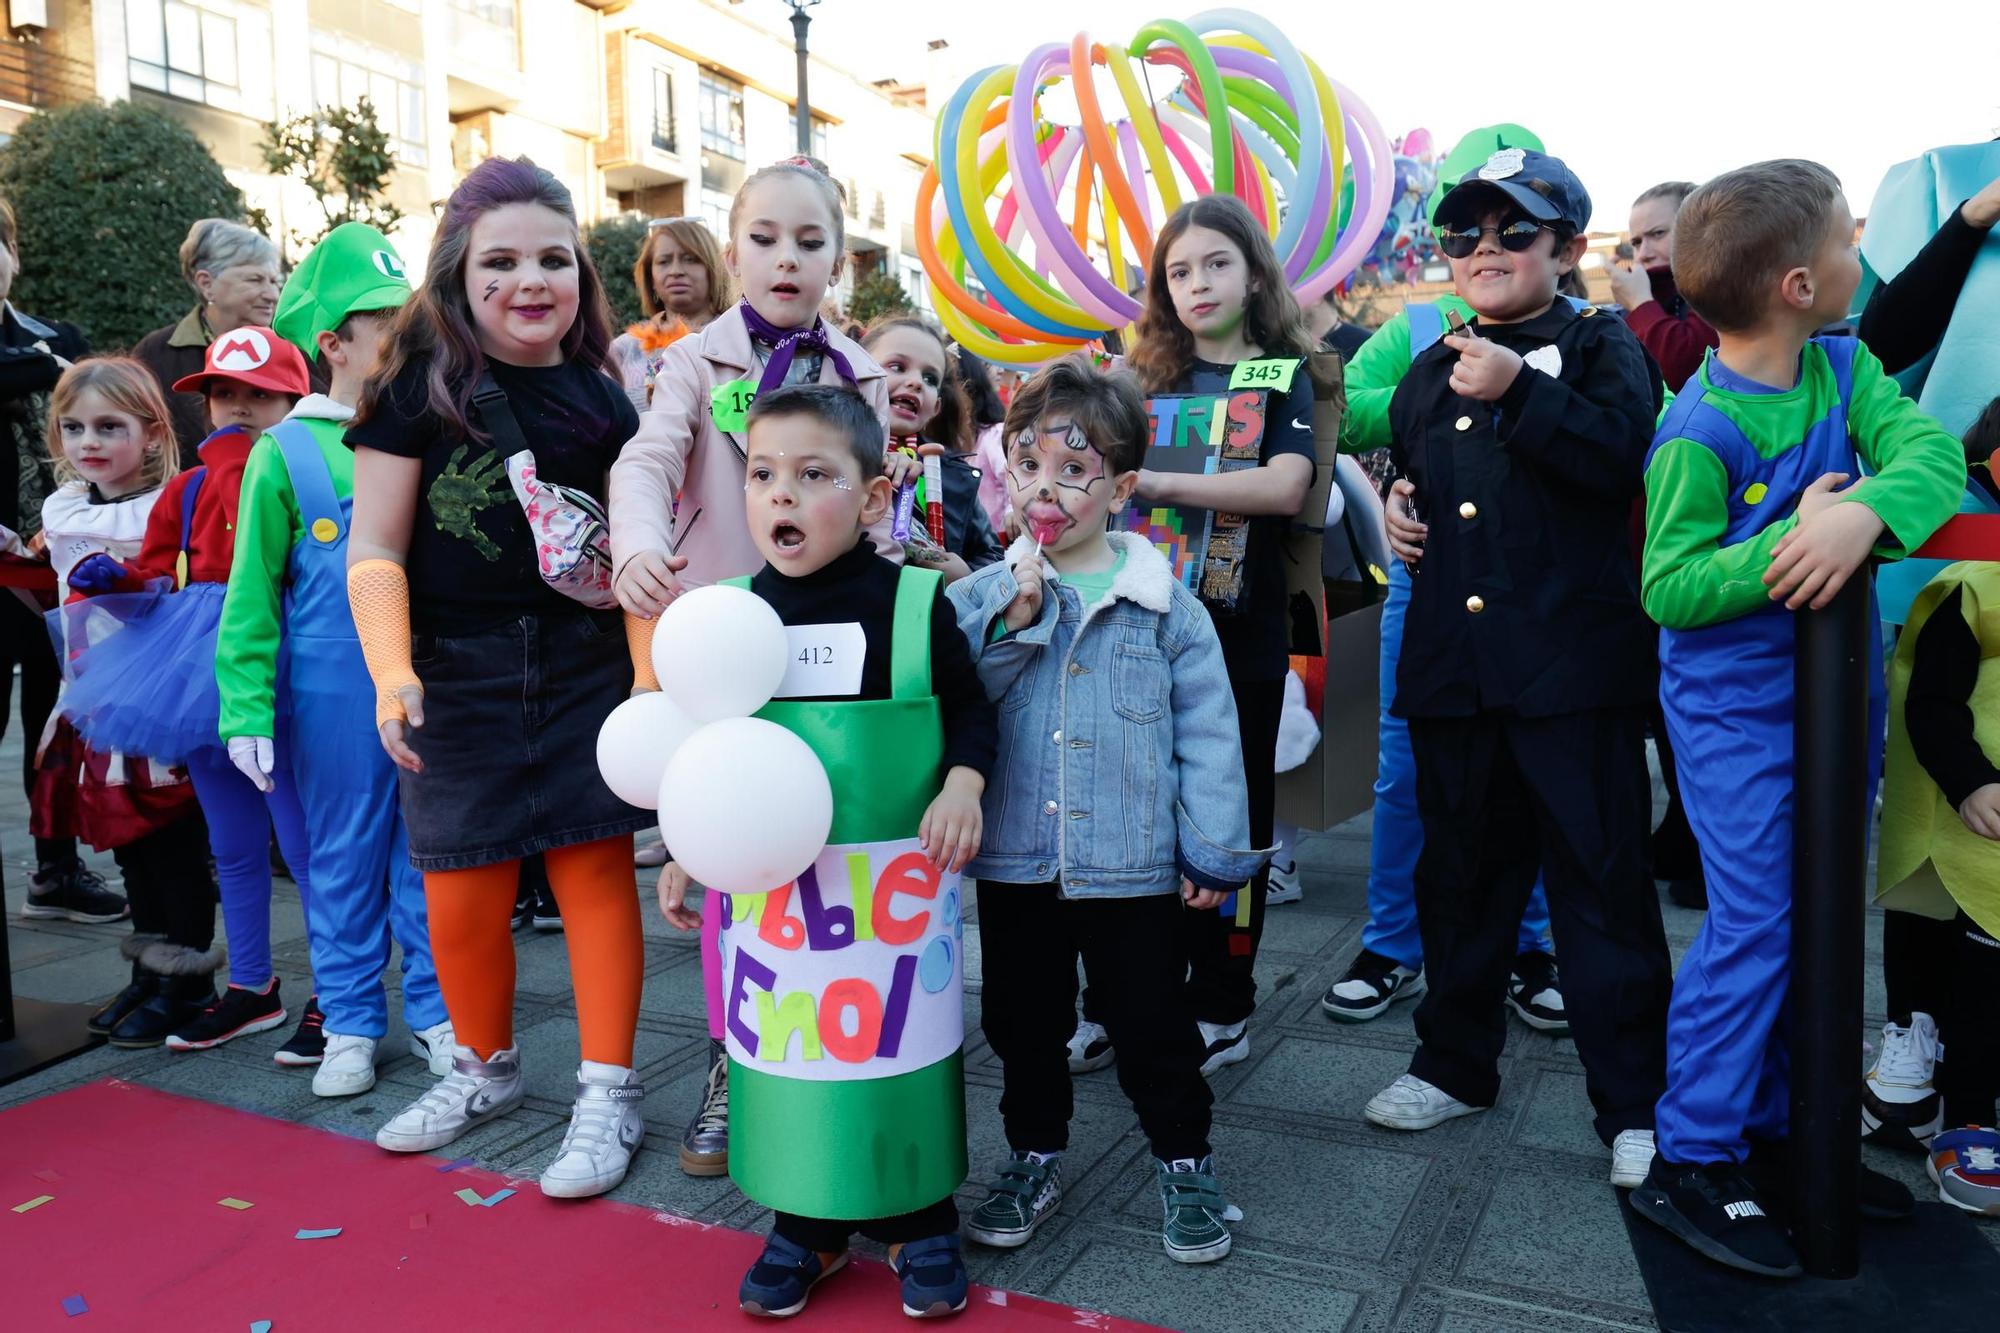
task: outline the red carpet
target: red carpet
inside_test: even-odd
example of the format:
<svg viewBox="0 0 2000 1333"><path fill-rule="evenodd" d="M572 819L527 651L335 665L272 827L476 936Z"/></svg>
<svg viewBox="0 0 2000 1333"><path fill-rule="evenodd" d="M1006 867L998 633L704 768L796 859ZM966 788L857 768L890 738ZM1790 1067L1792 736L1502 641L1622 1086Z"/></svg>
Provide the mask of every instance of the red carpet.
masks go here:
<svg viewBox="0 0 2000 1333"><path fill-rule="evenodd" d="M271 1333L372 1330L496 1333L501 1330L755 1329L774 1325L739 1313L736 1284L760 1247L759 1238L608 1201L548 1201L535 1184L472 1168L439 1172L446 1158L390 1155L369 1143L112 1080L0 1112L0 1263L0 1330L244 1331L268 1319ZM824 1283L792 1327L851 1330L919 1327L901 1315L894 1276L881 1262L859 1262ZM953 1330L1144 1329L1142 1325L976 1286L966 1313L945 1323ZM510 1185L518 1192L491 1207L468 1206L454 1192L470 1188L485 1198ZM298 1240L298 1231L332 1229L338 1236ZM85 1313L64 1312L71 1297L82 1297ZM45 1194L53 1198L22 1213L13 1210ZM247 1210L222 1205L224 1198L249 1202Z"/></svg>

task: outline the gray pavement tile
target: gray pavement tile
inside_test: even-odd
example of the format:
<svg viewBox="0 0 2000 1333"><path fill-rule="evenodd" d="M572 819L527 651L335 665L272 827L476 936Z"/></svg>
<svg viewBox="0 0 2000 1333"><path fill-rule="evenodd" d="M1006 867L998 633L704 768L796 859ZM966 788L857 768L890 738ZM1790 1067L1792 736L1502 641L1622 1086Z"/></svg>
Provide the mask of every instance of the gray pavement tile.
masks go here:
<svg viewBox="0 0 2000 1333"><path fill-rule="evenodd" d="M122 1074L129 1081L163 1090L285 1119L299 1120L314 1104L310 1070L283 1069L266 1058L249 1057L223 1049L175 1054L161 1050L153 1059Z"/></svg>
<svg viewBox="0 0 2000 1333"><path fill-rule="evenodd" d="M28 966L15 965L12 982L16 994L59 1003L95 1001L109 997L128 983L131 976L131 964L117 953L118 934L108 938L105 947Z"/></svg>
<svg viewBox="0 0 2000 1333"><path fill-rule="evenodd" d="M1593 1111L1589 1103L1582 1074L1550 1069L1531 1070L1526 1103L1511 1141L1518 1146L1572 1153L1601 1160L1606 1151L1592 1126Z"/></svg>
<svg viewBox="0 0 2000 1333"><path fill-rule="evenodd" d="M1169 1261L1152 1235L1110 1235L1095 1233L1078 1243L1074 1257L1036 1294L1085 1309L1105 1310L1194 1333L1256 1333L1297 1330L1301 1333L1329 1333L1347 1328L1361 1304L1361 1294L1340 1284L1334 1274L1273 1262L1239 1250L1215 1265L1180 1265Z"/></svg>
<svg viewBox="0 0 2000 1333"><path fill-rule="evenodd" d="M1360 924L1353 916L1322 909L1316 900L1323 891L1308 883L1305 887L1306 898L1298 902L1268 908L1260 952L1267 950L1309 956L1318 955L1343 934Z"/></svg>
<svg viewBox="0 0 2000 1333"><path fill-rule="evenodd" d="M1647 1311L1651 1308L1620 1217L1616 1192L1603 1177L1592 1180L1556 1179L1542 1173L1501 1170L1493 1179L1489 1196L1457 1268L1455 1287L1478 1285L1534 1301L1536 1293L1554 1293L1623 1316Z"/></svg>

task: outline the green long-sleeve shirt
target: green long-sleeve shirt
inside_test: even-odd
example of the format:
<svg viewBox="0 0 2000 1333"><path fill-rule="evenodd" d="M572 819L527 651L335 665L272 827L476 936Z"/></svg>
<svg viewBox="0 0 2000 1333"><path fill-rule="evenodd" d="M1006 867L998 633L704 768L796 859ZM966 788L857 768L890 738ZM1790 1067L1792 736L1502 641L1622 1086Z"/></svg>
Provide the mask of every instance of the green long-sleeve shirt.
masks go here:
<svg viewBox="0 0 2000 1333"><path fill-rule="evenodd" d="M1799 522L1794 512L1740 543L1721 545L1728 526L1729 479L1723 462L1704 444L1684 437L1659 442L1646 471L1647 520L1641 592L1647 614L1665 627L1691 630L1748 615L1770 605L1763 581L1777 542ZM1903 395L1865 346L1856 345L1848 432L1872 475L1849 502L1868 505L1885 523L1877 555L1896 559L1922 544L1955 510L1966 480L1960 443ZM1807 344L1797 385L1783 392L1743 393L1716 386L1713 352L1698 372L1709 402L1735 423L1763 458L1772 458L1797 446L1834 404L1838 391L1827 355L1817 344Z"/></svg>
<svg viewBox="0 0 2000 1333"><path fill-rule="evenodd" d="M292 549L306 536L290 474L277 441L266 434L252 448L242 479L234 555L217 637L216 672L220 701L220 736L273 736L278 648L282 637L284 597ZM331 472L336 497L346 499L353 492L353 454L342 438L352 410L321 394L302 399L292 415L308 427Z"/></svg>
<svg viewBox="0 0 2000 1333"><path fill-rule="evenodd" d="M1372 334L1345 368L1346 410L1341 423L1340 451L1359 453L1392 445L1389 406L1396 389L1412 364L1408 316L1400 310ZM1469 322L1476 317L1471 307L1455 294L1444 294L1435 301L1441 314L1455 310Z"/></svg>

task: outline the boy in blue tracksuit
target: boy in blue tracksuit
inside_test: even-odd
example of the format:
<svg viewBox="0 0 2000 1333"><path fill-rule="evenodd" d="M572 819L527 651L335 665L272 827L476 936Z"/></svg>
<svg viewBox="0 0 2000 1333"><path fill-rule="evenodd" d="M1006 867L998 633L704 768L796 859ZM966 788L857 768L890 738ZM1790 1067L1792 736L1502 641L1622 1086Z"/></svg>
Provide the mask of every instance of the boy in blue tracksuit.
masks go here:
<svg viewBox="0 0 2000 1333"><path fill-rule="evenodd" d="M401 260L381 232L350 222L332 231L295 270L280 301L273 329L331 368L330 393L309 396L254 446L243 475L234 561L220 627L216 669L221 702L220 730L234 763L260 787L269 787L278 727L297 738L285 755L303 803L314 868L315 897L307 924L327 1043L312 1085L321 1096L356 1095L374 1086L377 1046L388 1030L385 979L392 937L403 951L403 999L412 1052L442 1075L451 1064L453 1037L431 958L422 878L409 863L394 768L375 735L373 687L363 661L346 592L346 548L353 489L353 457L342 436L395 309L411 294Z"/></svg>

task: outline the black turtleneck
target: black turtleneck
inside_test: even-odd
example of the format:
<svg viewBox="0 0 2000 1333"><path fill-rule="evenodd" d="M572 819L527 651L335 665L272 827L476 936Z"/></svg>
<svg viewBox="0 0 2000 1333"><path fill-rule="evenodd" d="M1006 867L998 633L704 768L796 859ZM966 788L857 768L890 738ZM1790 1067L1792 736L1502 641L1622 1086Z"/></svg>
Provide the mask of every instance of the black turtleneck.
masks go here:
<svg viewBox="0 0 2000 1333"><path fill-rule="evenodd" d="M854 548L813 573L791 578L766 565L751 579L751 589L771 605L785 625L860 624L867 644L859 692L842 698L861 701L891 697L891 644L899 567L879 556L864 533ZM990 777L997 753L997 716L980 683L967 645L941 587L931 609L930 636L932 689L939 699L945 743L939 778L953 767L964 766Z"/></svg>

